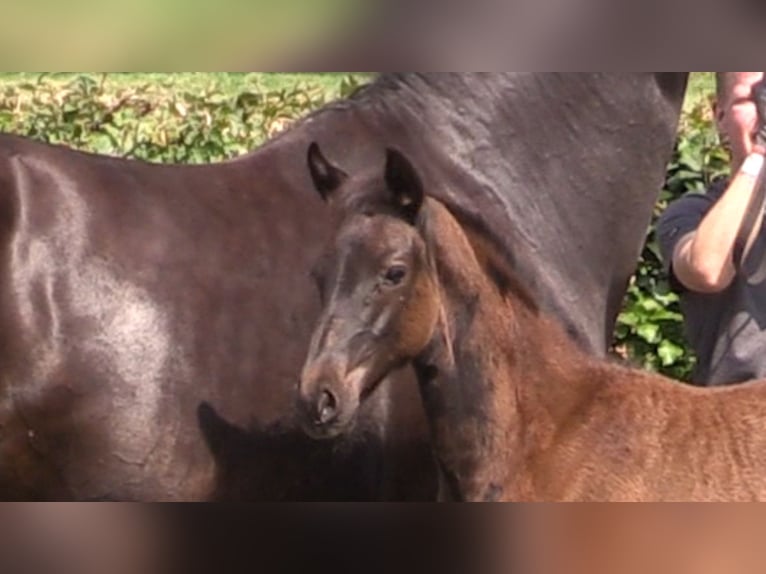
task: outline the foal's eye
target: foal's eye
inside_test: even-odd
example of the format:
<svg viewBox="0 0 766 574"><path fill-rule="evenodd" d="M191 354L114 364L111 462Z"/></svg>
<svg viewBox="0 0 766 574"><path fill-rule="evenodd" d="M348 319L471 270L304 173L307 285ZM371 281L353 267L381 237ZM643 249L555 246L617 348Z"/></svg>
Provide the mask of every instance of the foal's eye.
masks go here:
<svg viewBox="0 0 766 574"><path fill-rule="evenodd" d="M396 265L389 268L385 273L383 277L386 283L395 286L401 284L405 278L407 274L407 268L402 265Z"/></svg>

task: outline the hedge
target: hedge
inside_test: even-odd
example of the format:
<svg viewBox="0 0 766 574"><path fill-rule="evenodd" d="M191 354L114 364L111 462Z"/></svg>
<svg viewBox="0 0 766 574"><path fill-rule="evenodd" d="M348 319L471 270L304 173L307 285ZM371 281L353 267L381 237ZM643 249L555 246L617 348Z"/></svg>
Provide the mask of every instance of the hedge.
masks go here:
<svg viewBox="0 0 766 574"><path fill-rule="evenodd" d="M242 89L234 93L221 91L214 85L200 93L157 84L129 85L83 75L63 84L41 77L37 82L0 84L0 131L20 134L51 143L59 143L83 150L160 162L203 163L225 160L250 151L298 117L326 103L329 96L320 88L307 85L276 91ZM641 366L684 380L688 379L695 360L685 344L678 298L670 289L662 271L653 223L649 231L646 246L627 294L624 311L618 321L614 351ZM659 215L669 202L690 191L702 191L711 180L726 170L726 157L717 140L706 102L702 102L686 113L681 126L681 134L655 214ZM348 76L340 90L345 94L357 88L358 77Z"/></svg>

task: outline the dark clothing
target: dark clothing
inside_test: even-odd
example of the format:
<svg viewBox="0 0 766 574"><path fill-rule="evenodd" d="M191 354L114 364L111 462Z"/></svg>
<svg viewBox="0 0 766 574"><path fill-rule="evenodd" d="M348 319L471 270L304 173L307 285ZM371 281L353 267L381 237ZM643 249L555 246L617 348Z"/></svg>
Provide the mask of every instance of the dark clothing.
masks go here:
<svg viewBox="0 0 766 574"><path fill-rule="evenodd" d="M728 289L720 294L703 294L684 289L672 274L672 257L678 242L697 228L707 213L727 189L729 181L719 180L713 184L706 194L690 194L672 204L663 215L657 228L662 254L672 278L680 293L687 337L698 357L698 364L693 380L699 384L712 386L766 378L766 230L762 231L756 241L742 270Z"/></svg>

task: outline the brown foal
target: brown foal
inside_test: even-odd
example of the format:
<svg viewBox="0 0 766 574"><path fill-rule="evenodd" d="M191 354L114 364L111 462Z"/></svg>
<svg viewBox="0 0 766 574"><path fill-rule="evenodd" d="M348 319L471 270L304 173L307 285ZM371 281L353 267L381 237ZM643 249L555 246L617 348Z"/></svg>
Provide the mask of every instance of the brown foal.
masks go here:
<svg viewBox="0 0 766 574"><path fill-rule="evenodd" d="M719 389L696 389L656 375L594 359L579 350L557 322L536 306L533 296L515 276L509 259L480 223L426 196L421 179L411 163L399 152L389 151L384 175L350 177L324 159L317 146L311 146L308 162L316 187L328 201L340 201L345 218L322 270L325 308L315 332L301 382L299 403L307 432L317 438L333 437L351 428L360 405L387 374L408 364L415 366L429 422L434 453L442 474L442 498L469 501L750 501L766 499L766 382Z"/></svg>

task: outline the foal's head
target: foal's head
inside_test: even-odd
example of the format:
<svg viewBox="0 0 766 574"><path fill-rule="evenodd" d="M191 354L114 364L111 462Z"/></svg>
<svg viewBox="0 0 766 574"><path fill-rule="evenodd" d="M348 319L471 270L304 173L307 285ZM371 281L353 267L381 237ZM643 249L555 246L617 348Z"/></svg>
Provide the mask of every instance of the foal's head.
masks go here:
<svg viewBox="0 0 766 574"><path fill-rule="evenodd" d="M307 432L316 438L331 438L347 430L353 423L361 403L373 393L387 375L417 357L427 346L436 327L438 316L438 290L426 244L419 230L425 199L422 182L412 165L400 152L388 150L384 172L368 176L350 177L328 161L315 143L309 150L308 164L315 187L325 200L340 203L344 217L332 246L317 273L324 304L324 311L315 330L300 386L299 408Z"/></svg>

